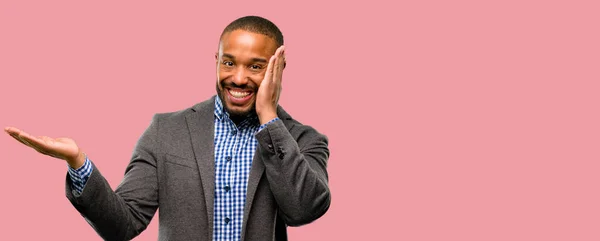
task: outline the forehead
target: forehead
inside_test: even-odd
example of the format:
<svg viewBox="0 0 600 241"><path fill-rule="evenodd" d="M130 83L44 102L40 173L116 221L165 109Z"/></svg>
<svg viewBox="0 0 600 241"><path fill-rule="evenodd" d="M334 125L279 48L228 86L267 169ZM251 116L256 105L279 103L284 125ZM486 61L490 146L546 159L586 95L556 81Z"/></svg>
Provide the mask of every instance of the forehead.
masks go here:
<svg viewBox="0 0 600 241"><path fill-rule="evenodd" d="M220 41L219 54L221 55L225 53L240 57L247 56L268 58L275 53L277 47L274 39L262 34L241 30L234 30L234 31L224 34Z"/></svg>

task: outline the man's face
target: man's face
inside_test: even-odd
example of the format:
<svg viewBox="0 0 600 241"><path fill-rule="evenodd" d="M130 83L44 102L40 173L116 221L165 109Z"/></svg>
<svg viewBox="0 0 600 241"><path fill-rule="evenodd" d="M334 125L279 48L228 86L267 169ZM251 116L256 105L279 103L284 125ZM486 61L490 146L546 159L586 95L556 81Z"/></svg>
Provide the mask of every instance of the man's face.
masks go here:
<svg viewBox="0 0 600 241"><path fill-rule="evenodd" d="M245 117L255 111L256 94L265 74L270 57L274 54L277 48L276 41L268 36L243 30L235 30L224 35L220 41L219 50L216 55L217 77L217 91L218 95L221 99L226 110L232 118L240 119Z"/></svg>

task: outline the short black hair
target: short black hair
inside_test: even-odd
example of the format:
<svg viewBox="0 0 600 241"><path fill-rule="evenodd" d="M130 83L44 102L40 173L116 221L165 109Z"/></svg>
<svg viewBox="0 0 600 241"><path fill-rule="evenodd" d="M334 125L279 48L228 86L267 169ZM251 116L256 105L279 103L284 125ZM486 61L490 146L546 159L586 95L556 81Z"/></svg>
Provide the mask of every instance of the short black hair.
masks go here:
<svg viewBox="0 0 600 241"><path fill-rule="evenodd" d="M278 27L274 23L267 19L262 17L256 16L245 16L235 20L225 27L220 37L220 40L227 33L231 32L235 30L243 30L251 32L265 35L275 40L277 44L277 47L282 46L284 43L283 35Z"/></svg>

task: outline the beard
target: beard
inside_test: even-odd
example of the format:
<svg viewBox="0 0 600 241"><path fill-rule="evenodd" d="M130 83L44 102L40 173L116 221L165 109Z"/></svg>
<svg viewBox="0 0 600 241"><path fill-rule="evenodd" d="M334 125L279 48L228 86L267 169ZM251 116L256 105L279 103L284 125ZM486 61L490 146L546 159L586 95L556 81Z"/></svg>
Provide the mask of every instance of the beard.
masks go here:
<svg viewBox="0 0 600 241"><path fill-rule="evenodd" d="M244 110L232 110L229 105L225 98L226 93L223 93L228 90L224 87L234 87L244 89L251 89L254 95L256 95L258 88L249 82L249 84L243 86L239 86L233 83L226 83L222 85L221 81L217 80L216 86L216 90L218 98L220 98L221 102L223 105L224 109L229 115L230 119L237 123L246 118L256 114L256 107L255 109L256 101L252 102L248 108Z"/></svg>

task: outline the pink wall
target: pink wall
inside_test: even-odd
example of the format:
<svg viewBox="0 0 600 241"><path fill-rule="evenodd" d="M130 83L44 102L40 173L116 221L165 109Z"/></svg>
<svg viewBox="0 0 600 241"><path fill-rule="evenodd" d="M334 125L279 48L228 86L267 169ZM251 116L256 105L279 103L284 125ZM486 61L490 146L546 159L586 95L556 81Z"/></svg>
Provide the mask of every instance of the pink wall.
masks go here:
<svg viewBox="0 0 600 241"><path fill-rule="evenodd" d="M72 136L101 169L113 187L119 184L135 143L155 113L183 109L214 95L214 54L221 29L234 18L254 13L272 19L284 31L288 64L284 74L282 105L297 119L318 129L330 138L331 156L329 170L333 201L329 213L310 225L289 229L291 240L548 240L599 240L600 212L599 180L600 156L600 85L600 20L597 1L443 1L408 1L394 4L377 1L333 4L321 1L286 4L281 1L220 1L210 4L193 1L6 1L0 2L0 127L17 126L35 135ZM0 200L0 240L101 240L64 197L65 164L24 147L6 135L1 135ZM157 219L154 220L138 240L157 240Z"/></svg>

